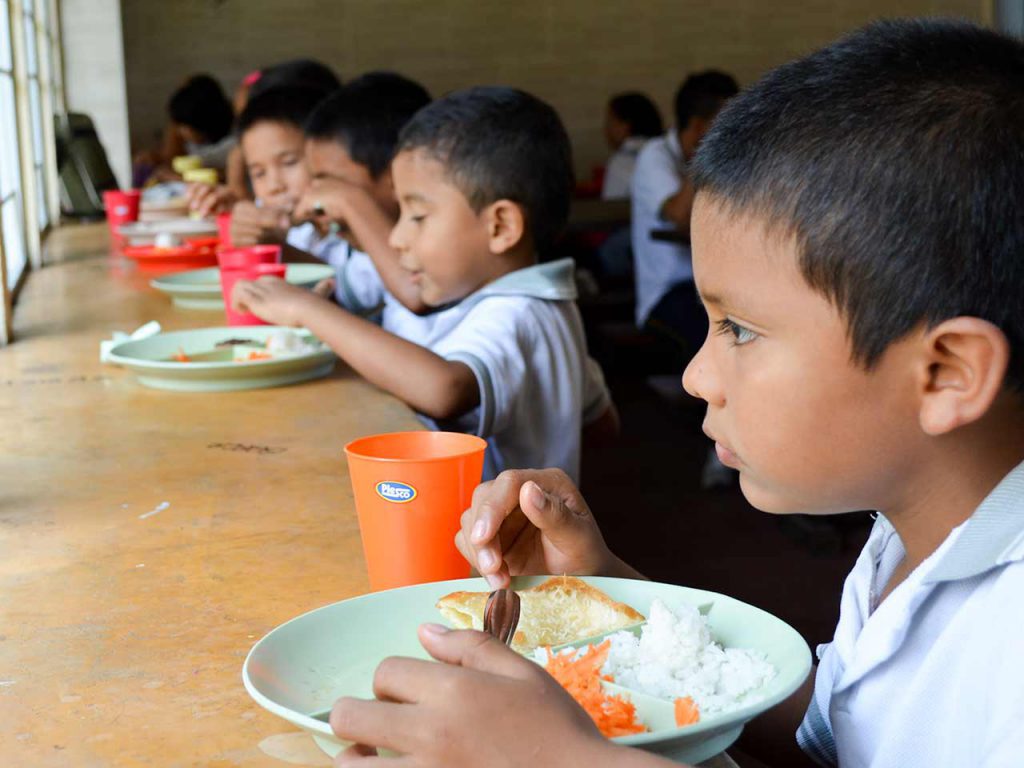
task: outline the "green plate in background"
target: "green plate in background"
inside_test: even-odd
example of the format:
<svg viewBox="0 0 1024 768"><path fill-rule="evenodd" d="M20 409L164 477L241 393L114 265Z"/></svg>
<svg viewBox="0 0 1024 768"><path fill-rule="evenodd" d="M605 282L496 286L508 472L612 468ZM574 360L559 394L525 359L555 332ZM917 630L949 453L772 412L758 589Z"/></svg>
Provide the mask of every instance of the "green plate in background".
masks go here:
<svg viewBox="0 0 1024 768"><path fill-rule="evenodd" d="M295 618L270 632L252 648L243 666L243 681L248 692L262 707L310 733L322 749L333 755L346 745L336 739L325 719L334 701L342 695L371 698L374 669L382 659L393 655L427 658L415 634L419 623L442 621L434 603L453 591L490 591L483 579L467 579L419 585L366 595L329 605ZM786 623L762 610L720 594L654 582L598 577L583 577L586 582L647 615L654 597L671 606L687 603L696 606L711 605L707 618L716 641L727 647L761 650L778 671L775 678L766 686L763 699L728 712L705 716L699 723L683 728L674 727L673 703L638 694L631 695L641 719L659 729L652 732L621 737L617 741L695 765L725 750L737 739L745 723L784 700L804 682L811 668L810 650L800 635ZM548 577L515 578L514 588L523 589L540 583Z"/></svg>
<svg viewBox="0 0 1024 768"><path fill-rule="evenodd" d="M263 388L285 385L326 376L333 370L336 360L334 353L306 331L268 326L237 326L162 333L144 339L124 342L114 347L110 352L109 361L135 372L144 386L175 391L208 392ZM263 345L272 332L289 330L316 344L315 349L297 355L281 356L270 359L235 362L229 359L202 359L216 357L216 344L229 339L249 339L257 345ZM180 351L197 360L190 362L179 362L172 359Z"/></svg>
<svg viewBox="0 0 1024 768"><path fill-rule="evenodd" d="M221 290L219 272L217 267L192 270L161 276L150 281L151 287L171 296L174 305L183 309L219 311L223 312L224 306ZM290 283L303 287L311 288L322 280L335 276L335 270L329 264L287 264L286 280Z"/></svg>

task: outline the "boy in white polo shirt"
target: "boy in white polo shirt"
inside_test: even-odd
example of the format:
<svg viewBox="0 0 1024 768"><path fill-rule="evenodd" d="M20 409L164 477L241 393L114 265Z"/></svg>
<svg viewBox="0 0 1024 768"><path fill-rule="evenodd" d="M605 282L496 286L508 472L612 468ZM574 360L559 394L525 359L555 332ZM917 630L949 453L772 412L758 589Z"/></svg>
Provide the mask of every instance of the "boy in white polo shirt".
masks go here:
<svg viewBox="0 0 1024 768"><path fill-rule="evenodd" d="M271 322L307 327L364 377L408 403L434 427L473 432L489 440L484 475L490 478L505 468L556 465L575 478L579 472L581 431L587 421L616 419L602 380L593 376L575 298L572 261L537 264L536 253L548 247L566 223L572 180L569 140L558 117L549 106L528 94L509 88L476 88L452 94L419 111L403 131L391 170L402 212L389 240L426 306L437 308L428 325L420 324L409 334L418 336L414 343L275 279L238 283L233 302Z"/></svg>
<svg viewBox="0 0 1024 768"><path fill-rule="evenodd" d="M877 508L876 525L844 588L835 641L820 648L814 683L748 726L744 747L770 766L838 765L844 768L1007 768L1024 764L1024 306L1024 44L964 23L931 20L879 22L767 75L725 107L695 158L692 233L695 277L712 329L683 376L684 387L709 403L705 425L723 462L738 469L747 500L767 512L822 514ZM358 765L375 745L388 747L416 766L533 765L639 768L673 764L604 740L581 711L540 668L482 633L425 625L419 639L441 664L409 660L385 662L374 682L387 701L339 700L330 719L336 734L357 743L335 765ZM495 588L507 586L510 573L574 573L640 577L609 550L575 485L557 470L507 472L477 491L456 543Z"/></svg>

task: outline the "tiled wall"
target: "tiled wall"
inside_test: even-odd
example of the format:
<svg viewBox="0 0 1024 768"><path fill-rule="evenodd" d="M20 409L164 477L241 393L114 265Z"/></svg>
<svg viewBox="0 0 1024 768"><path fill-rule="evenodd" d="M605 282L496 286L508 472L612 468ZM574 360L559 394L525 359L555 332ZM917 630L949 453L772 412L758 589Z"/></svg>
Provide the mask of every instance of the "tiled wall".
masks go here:
<svg viewBox="0 0 1024 768"><path fill-rule="evenodd" d="M662 107L667 117L673 92L686 72L715 65L732 72L745 84L770 67L821 44L854 27L879 16L948 15L988 22L990 0L601 0L122 0L131 135L134 147L154 142L164 119L164 105L173 88L189 73L208 70L230 90L249 69L302 54L322 59L346 78L374 68L390 68L421 80L434 94L477 83L502 83L525 88L550 101L559 110L574 140L578 171L585 173L606 154L600 128L607 96L626 89L645 89Z"/></svg>

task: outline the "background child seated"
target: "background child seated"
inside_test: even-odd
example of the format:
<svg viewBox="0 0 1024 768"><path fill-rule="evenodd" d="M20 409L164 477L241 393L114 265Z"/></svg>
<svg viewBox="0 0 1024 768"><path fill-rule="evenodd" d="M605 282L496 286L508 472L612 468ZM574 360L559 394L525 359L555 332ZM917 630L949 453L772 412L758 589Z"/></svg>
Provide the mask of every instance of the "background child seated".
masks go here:
<svg viewBox="0 0 1024 768"><path fill-rule="evenodd" d="M243 156L255 197L255 204L239 203L234 206L232 216L232 243L237 246L269 241L286 241L318 257L317 240L307 231L290 232L291 213L309 185L310 178L305 159L303 125L322 98L322 92L316 89L283 87L266 91L250 99L238 120L238 133ZM254 215L246 209L250 204L254 210Z"/></svg>
<svg viewBox="0 0 1024 768"><path fill-rule="evenodd" d="M625 199L630 197L632 178L637 156L647 140L660 136L663 130L661 116L656 105L645 94L638 92L628 92L614 96L608 103L605 120L605 136L612 153L606 165L601 195L602 199Z"/></svg>
<svg viewBox="0 0 1024 768"><path fill-rule="evenodd" d="M874 529L845 586L834 641L821 648L813 685L747 726L748 746L768 745L760 757L788 767L809 764L794 746L793 732L806 753L822 766L1012 766L1024 755L1024 675L1019 652L1024 606L1024 292L1024 218L1024 134L1019 129L1024 93L1024 44L966 24L909 20L876 24L769 74L726 107L696 156L692 235L695 277L713 328L682 379L688 392L708 401L705 425L723 461L739 469L744 495L761 510L779 514L879 510ZM335 733L358 744L335 764L358 764L378 744L397 750L411 765L479 766L482 756L499 755L505 765L531 765L541 753L547 766L670 766L664 759L607 742L550 677L491 637L428 625L419 634L429 653L450 666L403 659L400 679L380 674L381 701L340 700L331 716ZM456 543L496 588L517 572L640 576L611 553L578 491L560 471L510 472L477 491Z"/></svg>
<svg viewBox="0 0 1024 768"><path fill-rule="evenodd" d="M421 110L404 129L391 170L402 213L389 241L425 304L438 309L417 345L279 280L238 283L233 302L273 323L305 326L334 349L357 372L409 404L433 426L476 433L489 440L484 475L491 478L503 468L555 464L574 477L578 475L582 424L596 415L613 413L606 389L591 387L582 325L576 305L571 259L538 266L535 253L551 244L566 222L573 175L568 138L554 110L530 95L507 88L478 88L455 93Z"/></svg>

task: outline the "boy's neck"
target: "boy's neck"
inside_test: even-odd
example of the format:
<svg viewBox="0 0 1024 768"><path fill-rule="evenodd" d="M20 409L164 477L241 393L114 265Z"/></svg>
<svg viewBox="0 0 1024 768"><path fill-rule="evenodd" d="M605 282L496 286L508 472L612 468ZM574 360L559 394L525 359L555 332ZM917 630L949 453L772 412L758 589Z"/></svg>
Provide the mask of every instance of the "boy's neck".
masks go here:
<svg viewBox="0 0 1024 768"><path fill-rule="evenodd" d="M920 470L901 481L898 496L888 508L881 510L896 529L907 555L899 571L905 576L936 551L954 529L970 517L985 498L1015 466L1024 461L1024 420L1018 412L1018 406L1007 399L995 407L980 421L960 428L950 435L934 438L932 447L917 465Z"/></svg>
<svg viewBox="0 0 1024 768"><path fill-rule="evenodd" d="M494 267L489 273L485 282L478 286L477 290L481 289L490 283L508 274L537 264L538 259L532 244L524 242L507 251L496 258L492 256Z"/></svg>

